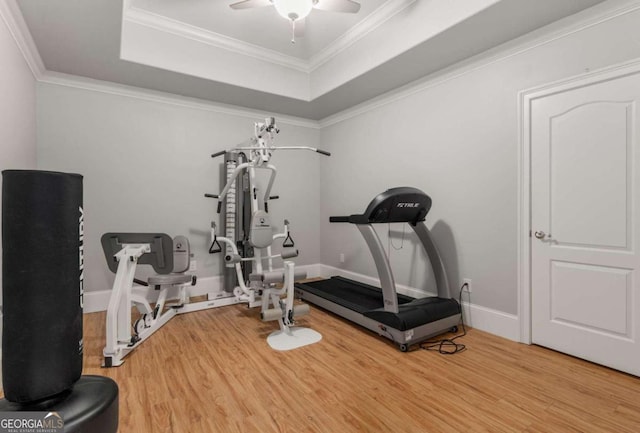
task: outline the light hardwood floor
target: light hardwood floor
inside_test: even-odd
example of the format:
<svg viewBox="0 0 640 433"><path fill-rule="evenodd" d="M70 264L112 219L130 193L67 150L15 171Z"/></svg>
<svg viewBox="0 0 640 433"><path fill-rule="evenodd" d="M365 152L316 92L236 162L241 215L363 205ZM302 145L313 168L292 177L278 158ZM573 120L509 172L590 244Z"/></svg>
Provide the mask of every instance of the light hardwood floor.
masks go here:
<svg viewBox="0 0 640 433"><path fill-rule="evenodd" d="M87 314L85 320L85 374L99 374L114 378L120 386L120 432L336 432L546 432L640 432L640 379L539 347L519 344L475 330L462 339L468 350L450 357L419 349L403 354L385 339L316 308L298 323L321 332L324 340L314 345L286 352L273 351L266 343L266 337L278 325L259 322L258 311L238 305L177 316L129 356L120 368L100 369L101 353L104 343L104 313Z"/></svg>

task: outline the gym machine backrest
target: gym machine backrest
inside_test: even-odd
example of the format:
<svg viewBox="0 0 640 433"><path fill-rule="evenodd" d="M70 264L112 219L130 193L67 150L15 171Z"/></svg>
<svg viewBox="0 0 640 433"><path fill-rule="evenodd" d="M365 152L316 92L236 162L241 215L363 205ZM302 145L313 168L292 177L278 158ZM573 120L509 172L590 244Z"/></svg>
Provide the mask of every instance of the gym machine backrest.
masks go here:
<svg viewBox="0 0 640 433"><path fill-rule="evenodd" d="M162 233L105 233L101 238L101 243L109 269L116 274L118 267L118 262L115 258L116 254L123 249L124 245L146 244L150 245L150 251L144 254L138 258L138 264L146 264L151 265L156 273L161 274L167 274L174 271L173 241L169 235Z"/></svg>
<svg viewBox="0 0 640 433"><path fill-rule="evenodd" d="M150 251L145 253L137 259L137 263L150 265L158 275L148 277L148 284L156 286L167 284L181 284L193 281L195 277L184 273L190 269L190 245L187 237L181 235L177 236L172 240L167 234L161 233L105 233L101 239L104 254L109 268L112 272L117 273L118 263L115 255L128 245L146 244L150 246ZM133 280L141 285L147 285L147 281ZM196 285L194 280L192 285Z"/></svg>

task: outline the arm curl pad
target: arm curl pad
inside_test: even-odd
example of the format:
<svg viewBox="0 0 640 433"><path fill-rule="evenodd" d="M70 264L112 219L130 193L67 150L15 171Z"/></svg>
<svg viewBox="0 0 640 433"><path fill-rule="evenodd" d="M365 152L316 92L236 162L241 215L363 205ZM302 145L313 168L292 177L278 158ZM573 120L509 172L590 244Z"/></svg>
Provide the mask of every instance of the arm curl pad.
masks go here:
<svg viewBox="0 0 640 433"><path fill-rule="evenodd" d="M266 272L263 274L257 274L262 276L261 281L266 284L276 283L280 283L284 282L284 273L281 271L274 271L270 272ZM306 272L301 270L295 270L294 275L294 281L300 280L306 278Z"/></svg>
<svg viewBox="0 0 640 433"><path fill-rule="evenodd" d="M282 249L281 255L282 259L287 259L296 257L300 254L299 253L298 249L292 248L285 248L287 249Z"/></svg>

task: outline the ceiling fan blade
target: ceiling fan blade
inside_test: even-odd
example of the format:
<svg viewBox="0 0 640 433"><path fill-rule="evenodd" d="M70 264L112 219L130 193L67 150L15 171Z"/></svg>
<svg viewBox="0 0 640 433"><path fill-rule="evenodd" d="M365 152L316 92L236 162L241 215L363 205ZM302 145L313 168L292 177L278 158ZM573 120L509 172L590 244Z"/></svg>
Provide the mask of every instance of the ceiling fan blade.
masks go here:
<svg viewBox="0 0 640 433"><path fill-rule="evenodd" d="M330 11L334 12L357 13L360 9L361 6L360 3L350 0L319 0L315 3L314 8L322 10Z"/></svg>
<svg viewBox="0 0 640 433"><path fill-rule="evenodd" d="M272 5L271 0L245 0L241 1L228 5L233 9L237 10L241 9L254 8L263 7Z"/></svg>
<svg viewBox="0 0 640 433"><path fill-rule="evenodd" d="M295 22L294 32L294 36L297 38L303 37L305 32L306 26L306 17L305 19L297 20Z"/></svg>

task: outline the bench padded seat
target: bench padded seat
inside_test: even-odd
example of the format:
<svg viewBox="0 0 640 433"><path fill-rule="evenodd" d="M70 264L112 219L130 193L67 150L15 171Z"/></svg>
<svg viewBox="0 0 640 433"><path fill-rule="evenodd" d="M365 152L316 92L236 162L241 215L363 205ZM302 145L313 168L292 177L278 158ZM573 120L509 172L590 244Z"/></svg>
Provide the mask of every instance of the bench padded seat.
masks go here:
<svg viewBox="0 0 640 433"><path fill-rule="evenodd" d="M165 275L158 275L147 278L150 285L173 285L190 283L192 280L192 276L185 274L167 274Z"/></svg>

